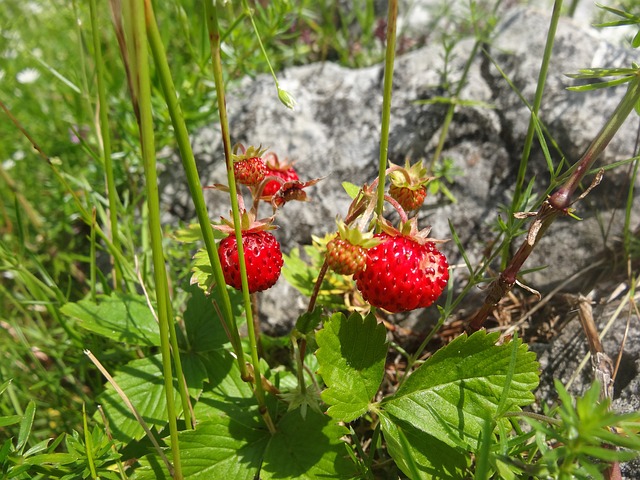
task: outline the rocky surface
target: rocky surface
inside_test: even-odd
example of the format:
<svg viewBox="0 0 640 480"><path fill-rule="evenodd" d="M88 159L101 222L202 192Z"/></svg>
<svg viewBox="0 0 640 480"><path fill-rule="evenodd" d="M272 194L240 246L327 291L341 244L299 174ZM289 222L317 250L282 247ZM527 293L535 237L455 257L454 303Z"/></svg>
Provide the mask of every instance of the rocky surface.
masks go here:
<svg viewBox="0 0 640 480"><path fill-rule="evenodd" d="M380 135L381 98L383 71L380 65L353 71L328 62L289 69L279 75L281 86L295 96L299 106L292 112L279 103L271 77L248 78L230 92L227 103L233 143L263 145L295 161L302 178L328 177L310 190L310 203L288 204L278 218L278 236L286 250L311 243L311 235L321 236L333 230L336 214L345 215L350 200L340 185L346 180L360 185L376 177ZM529 120L529 112L522 99L532 102L549 23L549 14L531 9L513 9L505 14L488 49L488 55L478 53L471 64L468 81L460 97L476 103L456 110L443 154L462 172L449 187L458 203L450 203L444 198L430 198L420 214L421 223L433 225L432 236L450 238L450 222L474 264L480 261L496 234L496 219L510 200ZM578 84L564 74L581 68L630 66L635 53L607 41L602 34L585 24L563 19L559 26L540 116L553 141L547 140L556 166L562 157L570 164L577 160L622 98L624 87L586 92L567 91L566 87ZM622 228L629 185L629 170L623 166L607 173L601 185L577 206L581 222L567 217L556 221L524 268L548 267L525 277L526 283L544 293L598 260L614 247ZM398 57L395 67L389 157L394 163L432 158L446 109L444 105L419 103L445 94L440 87L445 66L440 42ZM568 379L587 349L577 321L565 319L568 327L549 344L534 345L541 356L544 381L554 377ZM303 310L307 301L283 280L261 298L261 316L267 327L282 333ZM625 411L639 408L638 319L632 319L633 326L624 351L617 387L615 405ZM219 129L215 126L197 132L192 141L205 184L224 182L225 176ZM161 178L166 221L194 218L180 169L167 170ZM634 156L638 118L631 117L598 162L603 165ZM528 180L535 178L534 192L544 193L549 181L547 163L539 147L533 147ZM453 82L459 78L473 47L473 39L457 43L447 69ZM466 284L465 268L460 254L452 241L443 247L452 265L460 265L451 275L457 290ZM624 324L618 320L605 341L605 350L613 357L619 352ZM227 200L223 194L207 192L212 218L228 213ZM460 308L459 316L473 309L481 297L477 291ZM575 281L565 289L586 294L594 285ZM590 381L588 368L582 372L583 383L572 390L576 394ZM638 227L638 197L634 199L632 227ZM420 322L429 312L415 312L411 321Z"/></svg>

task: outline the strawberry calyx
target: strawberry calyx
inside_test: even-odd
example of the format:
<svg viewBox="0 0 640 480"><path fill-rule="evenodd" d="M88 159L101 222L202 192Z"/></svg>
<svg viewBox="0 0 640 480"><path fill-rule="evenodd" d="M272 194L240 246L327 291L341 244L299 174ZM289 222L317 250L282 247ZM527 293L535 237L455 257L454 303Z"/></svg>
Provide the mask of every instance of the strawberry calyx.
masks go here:
<svg viewBox="0 0 640 480"><path fill-rule="evenodd" d="M420 161L411 166L408 160L407 160L404 167L392 164L390 168L387 170L391 185L401 188L407 188L414 191L419 191L436 177L429 176L427 170Z"/></svg>
<svg viewBox="0 0 640 480"><path fill-rule="evenodd" d="M382 217L378 217L377 221L380 226L382 232L390 236L401 236L406 237L421 245L425 245L427 243L436 243L434 244L444 243L448 241L429 237L431 230L431 226L427 226L426 228L419 230L417 222L417 218L413 217L405 221L400 222L399 228L394 227L389 221Z"/></svg>
<svg viewBox="0 0 640 480"><path fill-rule="evenodd" d="M349 227L344 221L337 219L336 221L338 229L338 237L348 242L352 245L359 246L365 249L371 248L382 242L378 239L374 237L373 232L364 232L357 228Z"/></svg>
<svg viewBox="0 0 640 480"><path fill-rule="evenodd" d="M273 171L285 172L293 168L295 162L287 159L281 160L279 158L275 152L269 152L264 154L263 158L265 161L268 168Z"/></svg>
<svg viewBox="0 0 640 480"><path fill-rule="evenodd" d="M277 229L277 226L273 224L274 216L269 217L257 220L254 213L250 211L242 210L240 212L240 226L242 233L256 233L262 231ZM212 227L228 235L231 235L235 233L234 222L223 217L221 217L221 224L213 224Z"/></svg>
<svg viewBox="0 0 640 480"><path fill-rule="evenodd" d="M232 157L232 161L235 163L239 162L253 158L261 158L267 149L263 149L261 145L257 147L251 146L246 148L241 144L236 144L233 149Z"/></svg>
<svg viewBox="0 0 640 480"><path fill-rule="evenodd" d="M270 200L274 210L282 207L283 205L292 200L305 202L309 200L304 188L314 185L326 177L322 177L303 182L299 180L285 181L276 192L272 195Z"/></svg>

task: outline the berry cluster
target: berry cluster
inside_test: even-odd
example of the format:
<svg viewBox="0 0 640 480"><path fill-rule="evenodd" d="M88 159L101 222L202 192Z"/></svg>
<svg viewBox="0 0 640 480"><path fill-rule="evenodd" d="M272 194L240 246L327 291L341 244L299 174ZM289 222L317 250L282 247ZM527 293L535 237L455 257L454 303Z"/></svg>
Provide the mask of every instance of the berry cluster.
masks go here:
<svg viewBox="0 0 640 480"><path fill-rule="evenodd" d="M247 211L244 207L244 199L239 193L238 198L241 209L241 232L247 275L249 294L265 290L273 286L279 278L283 264L283 259L280 244L269 230L276 228L273 224L276 210L291 200L305 201L307 197L303 189L317 182L317 179L304 183L299 181L297 173L291 164L285 161L280 161L275 153L252 147L245 149L241 144L235 147L233 158L234 177L237 184L247 186L253 199L251 210ZM213 227L229 235L219 243L218 252L226 284L238 290L242 289L238 248L233 222L223 219L222 224ZM256 221L258 207L261 200L271 204L273 209L273 216ZM213 187L227 190L226 187L217 185Z"/></svg>
<svg viewBox="0 0 640 480"><path fill-rule="evenodd" d="M338 231L326 244L325 260L330 269L341 275L352 275L357 289L370 305L392 312L406 311L431 306L442 293L447 284L449 275L447 259L437 248L438 241L428 237L429 229L418 231L416 217L409 219L406 212L419 210L426 197L426 186L431 179L420 162L412 166L408 164L404 167L393 165L388 169L389 189L385 199L396 209L401 219L399 227L395 228L381 216L370 222L376 200L375 185L363 187L354 200L345 221L338 221ZM290 200L306 200L305 188L316 183L319 179L301 182L292 164L278 159L277 155L254 147L244 148L239 145L234 153L233 166L236 183L248 187L254 204L248 212L240 194L242 243L245 255L249 293L266 290L275 284L279 277L284 262L279 243L270 232L277 210ZM223 219L223 223L214 227L229 235L220 242L218 250L226 283L236 289L242 289L236 238L234 234L233 222ZM267 219L256 220L260 200L271 204L274 214Z"/></svg>
<svg viewBox="0 0 640 480"><path fill-rule="evenodd" d="M327 244L326 260L329 267L337 273L354 276L355 283L363 298L371 305L394 313L427 307L434 303L446 287L449 276L447 260L435 245L440 242L427 237L430 229L418 231L416 218L408 218L405 212L420 209L426 197L426 184L432 179L426 175L426 171L420 163L413 166L407 164L404 168L392 165L388 172L390 180L389 194L386 199L397 211L401 218L400 228L396 229L382 217L374 224L380 232L375 235L371 232L363 233L362 226L367 226L374 199L373 188L365 186L353 202L348 218L350 226L343 222L338 222L338 232L335 238Z"/></svg>

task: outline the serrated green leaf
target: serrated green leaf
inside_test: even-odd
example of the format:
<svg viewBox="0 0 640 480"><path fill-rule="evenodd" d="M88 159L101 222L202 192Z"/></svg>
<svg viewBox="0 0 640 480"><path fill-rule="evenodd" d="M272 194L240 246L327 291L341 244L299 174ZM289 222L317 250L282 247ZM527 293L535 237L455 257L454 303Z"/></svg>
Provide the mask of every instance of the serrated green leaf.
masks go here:
<svg viewBox="0 0 640 480"><path fill-rule="evenodd" d="M308 409L305 420L296 409L285 414L277 424L277 432L271 437L264 456L264 460L260 475L261 480L282 479L287 479L351 478L355 472L354 466L347 454L341 437L348 433L348 429L334 423L329 417Z"/></svg>
<svg viewBox="0 0 640 480"><path fill-rule="evenodd" d="M149 427L156 426L160 429L164 427L168 420L166 398L164 387L163 372L160 354L132 361L125 365L114 375L114 379L118 386L122 389ZM98 403L102 404L106 416L113 436L117 440L127 443L132 439L138 440L144 436L144 430L115 390L112 385L108 385L104 392L98 396ZM190 393L197 398L202 388L202 383L208 372L197 355L182 355L181 359L184 373ZM174 394L179 415L181 407L176 385L174 385Z"/></svg>
<svg viewBox="0 0 640 480"><path fill-rule="evenodd" d="M410 425L392 420L383 413L379 417L388 451L400 469L412 479L421 479L444 478L454 480L468 477L467 469L470 463L470 455L462 449L452 447L429 434L419 430ZM417 471L418 477L410 474Z"/></svg>
<svg viewBox="0 0 640 480"><path fill-rule="evenodd" d="M191 295L188 300L186 309L184 313L184 320L188 343L188 350L198 352L205 352L222 348L228 343L228 339L219 317L219 311L214 307L215 303L220 303L218 290L214 289L208 296L203 290L194 285L189 288ZM232 312L236 319L237 324L241 325L245 319L242 306L241 293L234 289L228 289L232 307Z"/></svg>
<svg viewBox="0 0 640 480"><path fill-rule="evenodd" d="M196 284L204 291L209 292L214 284L215 280L207 250L201 247L196 253L193 258L194 262L192 269L193 272L191 280L191 284Z"/></svg>
<svg viewBox="0 0 640 480"><path fill-rule="evenodd" d="M110 297L105 297L97 304L87 299L74 303L67 303L60 309L63 313L78 320L80 326L94 333L122 342L132 345L160 346L160 339L158 325L144 297L137 295L113 293Z"/></svg>
<svg viewBox="0 0 640 480"><path fill-rule="evenodd" d="M477 448L477 441L486 421L494 418L505 389L505 383L510 371L512 344L494 345L500 335L479 331L469 337L462 335L436 353L410 375L395 394L384 401L382 407L391 417L409 424L435 437L453 447L460 446L473 450ZM518 339L518 348L507 396L501 401L505 411L517 411L523 406L532 403L534 399L532 391L538 386L538 367L534 353L528 351L526 346Z"/></svg>
<svg viewBox="0 0 640 480"><path fill-rule="evenodd" d="M197 480L223 479L236 480L251 480L256 478L270 435L267 429L257 416L250 418L233 416L235 417L220 417L200 423L195 430L181 433L179 439L182 468L185 478Z"/></svg>
<svg viewBox="0 0 640 480"><path fill-rule="evenodd" d="M368 411L370 403L377 392L384 373L384 366L387 352L386 331L384 325L378 323L374 315L369 313L364 319L357 313L352 314L347 318L343 313L338 313L325 323L323 329L317 332L316 337L319 348L316 353L320 367L319 372L328 388L322 392L322 399L330 406L327 413L334 418L347 422L354 420Z"/></svg>
<svg viewBox="0 0 640 480"><path fill-rule="evenodd" d="M183 243L194 243L203 239L202 232L201 228L199 223L193 223L182 228L175 230L171 236L176 240ZM227 235L216 229L212 228L214 239L221 239Z"/></svg>

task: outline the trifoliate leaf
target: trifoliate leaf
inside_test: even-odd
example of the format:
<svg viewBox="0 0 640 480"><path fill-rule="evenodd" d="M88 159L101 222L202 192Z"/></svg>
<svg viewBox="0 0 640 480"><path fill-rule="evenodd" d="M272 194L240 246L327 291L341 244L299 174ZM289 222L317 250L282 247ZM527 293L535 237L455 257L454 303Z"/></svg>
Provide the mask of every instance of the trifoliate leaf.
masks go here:
<svg viewBox="0 0 640 480"><path fill-rule="evenodd" d="M453 447L476 448L478 439L487 421L496 417L499 406L502 413L516 410L535 401L532 391L539 385L538 364L533 353L519 340L501 345L494 345L500 335L480 331L470 336L462 335L436 353L410 375L393 396L384 400L381 407L390 417L411 425Z"/></svg>

